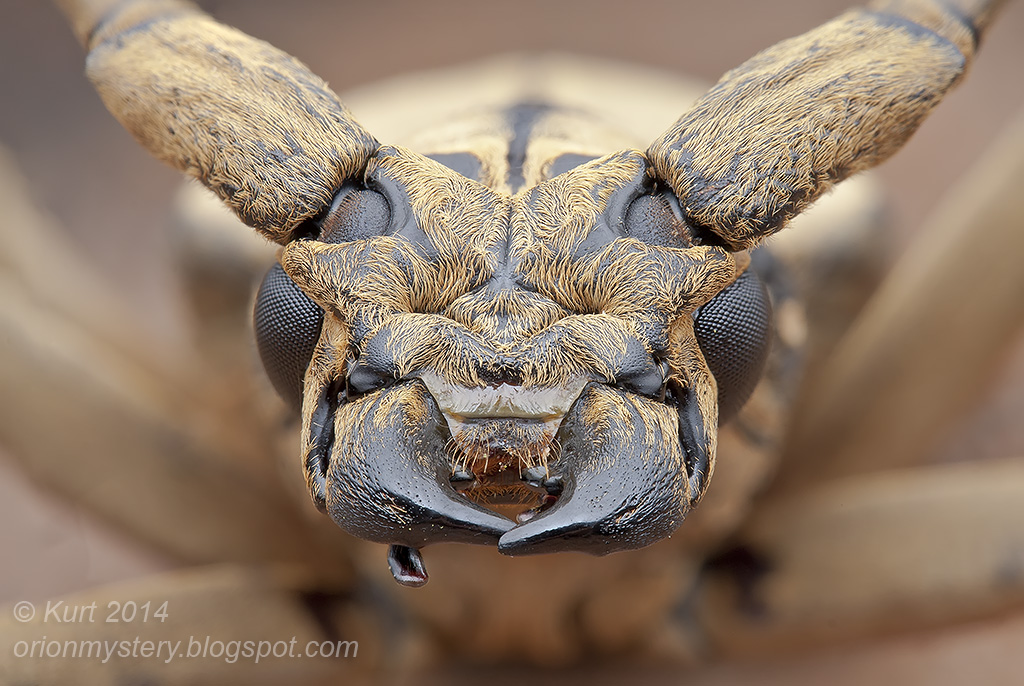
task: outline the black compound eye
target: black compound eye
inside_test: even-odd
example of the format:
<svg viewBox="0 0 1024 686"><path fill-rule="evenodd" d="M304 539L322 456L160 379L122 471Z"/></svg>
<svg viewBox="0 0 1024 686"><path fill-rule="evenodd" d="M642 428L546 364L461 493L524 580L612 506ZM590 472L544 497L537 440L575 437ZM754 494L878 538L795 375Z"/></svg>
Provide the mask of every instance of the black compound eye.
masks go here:
<svg viewBox="0 0 1024 686"><path fill-rule="evenodd" d="M267 273L257 293L254 311L254 327L259 354L269 379L280 396L296 409L301 408L304 375L320 335L324 313L288 276L279 263L275 263Z"/></svg>
<svg viewBox="0 0 1024 686"><path fill-rule="evenodd" d="M340 243L380 236L387 232L391 222L391 208L383 194L373 190L343 187L336 195L331 206L319 222L319 240L328 243Z"/></svg>
<svg viewBox="0 0 1024 686"><path fill-rule="evenodd" d="M254 311L254 327L259 354L267 374L280 396L296 409L301 409L304 375L320 335L324 313L286 274L280 264L274 264L266 274L257 294ZM384 195L376 191L347 185L339 190L328 209L307 235L328 243L340 243L379 236L388 230L391 220L391 208Z"/></svg>
<svg viewBox="0 0 1024 686"><path fill-rule="evenodd" d="M772 337L772 309L768 294L759 278L751 269L747 269L740 277L697 311L694 316L695 335L710 369L718 384L719 423L723 424L740 410L753 391L763 373Z"/></svg>

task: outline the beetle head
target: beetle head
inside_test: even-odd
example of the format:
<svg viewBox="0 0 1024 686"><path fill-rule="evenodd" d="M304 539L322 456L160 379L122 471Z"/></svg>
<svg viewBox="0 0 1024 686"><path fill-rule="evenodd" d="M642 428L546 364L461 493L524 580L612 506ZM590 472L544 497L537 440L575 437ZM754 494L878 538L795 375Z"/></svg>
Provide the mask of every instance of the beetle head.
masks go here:
<svg viewBox="0 0 1024 686"><path fill-rule="evenodd" d="M268 372L282 394L301 407L304 463L312 497L342 528L360 537L413 549L438 541L494 543L508 555L576 549L599 554L644 546L672 533L704 492L714 465L719 393L710 365L724 360L722 350L701 350L701 317L731 292L740 292L741 323L755 319L756 340L724 361L743 378L730 386L732 405L749 391L760 372L767 341L767 301L741 255L702 243L672 209L671 198L658 190L643 154L628 151L591 161L513 195L496 192L433 161L398 148L381 148L369 163L362 184L344 189L320 222L316 239L292 241L268 276L257 299L257 335Z"/></svg>
<svg viewBox="0 0 1024 686"><path fill-rule="evenodd" d="M782 228L836 183L891 156L963 74L992 15L991 2L964 12L923 2L854 10L810 32L767 49L728 73L646 149L646 155L627 151L583 164L577 149L536 164L534 128L544 107L524 104L497 150L511 178L530 186L513 194L489 189L495 177L472 179L400 149L380 147L321 80L290 56L214 21L188 3L68 3L64 7L89 54L88 74L111 111L154 154L203 182L247 223L287 248L260 290L256 316L261 353L274 384L303 411L303 456L313 497L341 526L358 535L395 544L390 558L397 577L411 584L424 577L415 546L439 540L494 541L508 554L572 548L601 552L639 546L669 533L703 492L712 470L718 412L735 410L758 376L767 342L768 302L755 278L744 272L743 252ZM542 493L518 526L480 504L533 489ZM472 177L484 168L483 159L456 152L447 162Z"/></svg>

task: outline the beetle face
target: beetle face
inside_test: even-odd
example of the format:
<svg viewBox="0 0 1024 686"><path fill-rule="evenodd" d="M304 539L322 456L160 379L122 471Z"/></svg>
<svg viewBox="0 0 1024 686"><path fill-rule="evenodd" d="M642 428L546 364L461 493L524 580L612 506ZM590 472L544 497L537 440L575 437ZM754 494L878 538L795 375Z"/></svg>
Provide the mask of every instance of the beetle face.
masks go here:
<svg viewBox="0 0 1024 686"><path fill-rule="evenodd" d="M758 377L767 344L769 307L742 251L760 244L842 179L879 163L897 150L966 68L997 2L959 9L926 3L886 3L846 14L806 34L771 47L728 73L646 149L593 159L612 139L597 141L575 110L522 101L469 127L457 123L458 139L476 152L433 147L438 162L379 144L318 78L290 56L213 21L188 3L82 3L64 3L80 40L89 48L88 74L111 111L152 153L202 181L246 223L286 248L256 300L256 329L262 356L273 382L303 413L303 463L314 500L347 531L392 545L390 560L398 580L415 585L425 579L416 547L441 540L492 542L509 555L572 548L600 553L643 545L670 533L702 494L712 473L719 408L735 411ZM510 499L524 501L518 524L485 507ZM516 97L535 97L528 78Z"/></svg>
<svg viewBox="0 0 1024 686"><path fill-rule="evenodd" d="M672 533L706 488L714 463L718 391L707 361L723 360L718 350L701 351L701 307L751 281L738 257L714 246L698 245L665 196L657 192L645 158L638 152L623 152L584 164L513 195L494 191L431 160L398 148L382 148L369 163L362 188L343 191L321 223L320 239L291 242L265 282L257 301L257 334L268 371L280 391L302 405L305 474L314 499L343 529L366 539L414 548L438 541L494 543L508 555L578 549L599 554L644 546ZM767 344L767 300L754 278L759 338L742 350L754 363L742 373L744 385L759 375Z"/></svg>

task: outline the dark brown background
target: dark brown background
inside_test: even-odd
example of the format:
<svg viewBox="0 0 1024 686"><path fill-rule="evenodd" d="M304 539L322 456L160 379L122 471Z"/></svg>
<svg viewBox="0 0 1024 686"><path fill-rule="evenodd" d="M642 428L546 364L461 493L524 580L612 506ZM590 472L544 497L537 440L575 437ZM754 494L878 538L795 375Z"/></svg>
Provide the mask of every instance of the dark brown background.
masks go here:
<svg viewBox="0 0 1024 686"><path fill-rule="evenodd" d="M812 28L842 11L849 3L842 0L804 0L697 2L586 0L491 2L464 0L350 2L243 0L213 0L202 4L214 15L299 57L340 91L408 70L439 67L506 51L555 50L616 58L689 73L709 81L769 44ZM158 230L178 183L178 174L153 161L108 115L82 75L83 54L53 6L38 0L0 0L0 143L12 150L40 205L52 212L86 253L125 289L147 327L164 328L173 276L162 258L166 240ZM878 170L893 195L902 246L930 210L1024 104L1024 3L1011 3L990 33L968 79L939 108L904 150ZM57 503L0 459L0 535L4 550L0 564L0 602L37 599L165 567L167 563L127 543L80 512ZM993 400L971 421L1000 436L995 445L1024 455L1024 439L1018 426L1024 401L1024 355L1017 354L1010 376L993 390Z"/></svg>

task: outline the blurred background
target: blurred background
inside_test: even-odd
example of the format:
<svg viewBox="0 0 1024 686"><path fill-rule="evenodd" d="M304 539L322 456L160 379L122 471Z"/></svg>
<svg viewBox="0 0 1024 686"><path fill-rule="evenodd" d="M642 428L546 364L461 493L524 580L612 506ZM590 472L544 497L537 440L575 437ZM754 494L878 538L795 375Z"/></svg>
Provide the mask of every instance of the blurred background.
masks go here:
<svg viewBox="0 0 1024 686"><path fill-rule="evenodd" d="M298 57L339 92L407 71L441 67L511 51L556 51L613 58L692 75L709 82L763 48L831 19L849 5L841 0L799 0L695 2L659 0L517 0L513 2L382 0L373 3L315 0L212 0L200 4L215 16ZM109 115L83 76L83 54L57 10L40 0L0 0L0 143L11 151L36 203L69 233L70 240L122 288L141 325L157 335L176 335L177 283L167 260L167 237L160 232L180 182L177 173L152 160ZM930 211L1024 105L1024 2L1011 3L991 30L965 83L947 97L902 152L877 170L892 198L897 250L905 246ZM0 445L0 601L35 600L173 567L172 563L51 496L43 485L30 482L4 455ZM941 459L1024 455L1024 347L1018 346L1003 378L993 385L985 405L952 430Z"/></svg>

